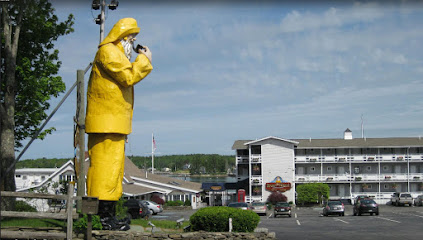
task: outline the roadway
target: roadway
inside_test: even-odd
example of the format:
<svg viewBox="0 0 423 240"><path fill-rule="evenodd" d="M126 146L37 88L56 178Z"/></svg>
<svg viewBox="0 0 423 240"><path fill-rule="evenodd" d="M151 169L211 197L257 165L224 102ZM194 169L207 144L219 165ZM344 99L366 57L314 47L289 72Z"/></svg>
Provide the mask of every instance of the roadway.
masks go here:
<svg viewBox="0 0 423 240"><path fill-rule="evenodd" d="M386 240L411 240L421 239L423 235L423 207L399 207L384 205L379 206L379 216L371 216L367 214L360 216L353 216L352 211L352 206L348 205L346 207L345 216L341 217L337 216L331 216L325 217L321 215L321 208L294 208L292 217L284 216L273 217L272 211L269 211L267 216L262 216L258 228L266 228L270 232L276 232L276 239L290 239L313 240L327 239L358 240L366 240L370 239L375 240L381 239ZM188 219L196 210L180 211L165 211L153 216L149 219L162 219L175 221L181 218Z"/></svg>
<svg viewBox="0 0 423 240"><path fill-rule="evenodd" d="M361 216L353 216L352 211L352 206L346 206L345 216L331 216L325 217L321 215L321 209L305 208L298 208L293 210L292 217L284 216L273 217L271 213L267 216L262 216L258 227L266 228L271 232L275 232L277 239L298 239L307 240L322 239L365 240L369 239L376 240L380 239L387 240L421 239L423 235L423 207L398 207L381 205L379 209L379 216L366 214Z"/></svg>

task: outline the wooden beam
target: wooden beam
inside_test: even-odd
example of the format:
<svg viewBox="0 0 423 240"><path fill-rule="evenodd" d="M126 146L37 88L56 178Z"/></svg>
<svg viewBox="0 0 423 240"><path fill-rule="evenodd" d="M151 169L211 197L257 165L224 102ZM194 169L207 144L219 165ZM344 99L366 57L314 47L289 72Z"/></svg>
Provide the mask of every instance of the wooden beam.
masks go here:
<svg viewBox="0 0 423 240"><path fill-rule="evenodd" d="M4 217L26 218L30 218L41 219L45 218L48 219L64 219L62 220L68 219L68 214L66 213L57 213L37 212L26 212L8 211L1 211L1 216ZM78 219L78 216L73 214L71 215L75 215L71 217L74 219Z"/></svg>
<svg viewBox="0 0 423 240"><path fill-rule="evenodd" d="M66 233L62 232L63 233L57 232L40 232L20 231L6 231L2 230L1 233L1 238L4 239L65 239L66 237Z"/></svg>

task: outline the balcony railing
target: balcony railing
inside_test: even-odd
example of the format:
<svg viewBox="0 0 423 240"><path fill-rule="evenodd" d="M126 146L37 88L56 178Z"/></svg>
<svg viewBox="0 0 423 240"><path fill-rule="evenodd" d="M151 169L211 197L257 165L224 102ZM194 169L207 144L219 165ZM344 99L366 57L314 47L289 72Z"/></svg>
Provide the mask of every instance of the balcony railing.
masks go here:
<svg viewBox="0 0 423 240"><path fill-rule="evenodd" d="M249 161L248 160L249 157L247 156L238 156L237 155L236 160L238 164L242 164L243 163L248 164Z"/></svg>
<svg viewBox="0 0 423 240"><path fill-rule="evenodd" d="M251 184L254 185L262 185L263 181L262 177L260 176L252 176L251 180Z"/></svg>
<svg viewBox="0 0 423 240"><path fill-rule="evenodd" d="M295 163L308 162L316 162L320 163L331 162L379 162L377 161L386 162L405 162L410 161L414 162L419 161L423 161L423 155L419 154L404 155L390 154L386 154L382 155L337 155L339 156L329 155L327 156L321 155L295 156Z"/></svg>
<svg viewBox="0 0 423 240"><path fill-rule="evenodd" d="M309 174L305 175L301 175L297 174L296 177L296 182L300 183L301 182L380 182L404 182L409 181L411 182L422 181L423 177L423 173L412 173L408 174L404 173L398 174L399 173L391 174L380 174L382 175L374 174L355 174L351 175L347 174L333 175L335 174L315 175Z"/></svg>
<svg viewBox="0 0 423 240"><path fill-rule="evenodd" d="M258 202L262 202L263 200L262 201L262 196L253 196L249 197L251 196L246 196L246 202L250 202L249 203L257 201Z"/></svg>
<svg viewBox="0 0 423 240"><path fill-rule="evenodd" d="M252 154L251 157L251 162L254 163L261 163L262 161L262 159L261 154Z"/></svg>

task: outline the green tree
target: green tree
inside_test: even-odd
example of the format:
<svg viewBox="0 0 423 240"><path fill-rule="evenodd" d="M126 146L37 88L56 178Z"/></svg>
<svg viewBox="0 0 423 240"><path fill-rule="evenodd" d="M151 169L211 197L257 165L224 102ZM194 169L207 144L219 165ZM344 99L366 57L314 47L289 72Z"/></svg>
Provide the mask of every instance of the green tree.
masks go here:
<svg viewBox="0 0 423 240"><path fill-rule="evenodd" d="M297 198L297 204L316 203L321 203L323 199L328 199L329 197L330 190L328 184L324 183L308 183L306 184L301 184L296 186Z"/></svg>
<svg viewBox="0 0 423 240"><path fill-rule="evenodd" d="M72 33L73 15L69 15L66 21L59 22L54 10L48 0L12 0L1 2L1 42L0 113L1 117L0 126L0 161L1 165L0 186L0 191L15 191L14 171L15 155L15 148L22 146L21 141L37 133L41 124L47 117L46 111L50 106L48 102L52 96L56 97L65 90L65 86L60 76L56 76L61 64L58 60L58 50L54 48L54 42L61 36ZM6 201L2 197L1 209L13 209L14 200ZM51 128L42 132L38 138L42 139L55 129Z"/></svg>

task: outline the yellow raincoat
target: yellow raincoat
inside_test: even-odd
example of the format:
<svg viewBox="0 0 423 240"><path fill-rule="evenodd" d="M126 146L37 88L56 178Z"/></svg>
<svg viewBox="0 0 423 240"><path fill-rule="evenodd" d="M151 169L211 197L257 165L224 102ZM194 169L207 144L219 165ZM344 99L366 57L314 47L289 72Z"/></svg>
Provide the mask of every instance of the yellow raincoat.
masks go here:
<svg viewBox="0 0 423 240"><path fill-rule="evenodd" d="M125 18L118 21L111 30L107 37L99 44L99 48L95 57L88 86L87 97L86 131L89 135L88 144L90 159L90 166L87 177L87 192L89 196L97 197L101 200L117 201L122 195L122 184L124 164L124 145L126 135L132 132L132 121L134 97L134 91L133 86L147 76L153 69L149 59L143 54L139 54L132 64L125 55L123 47L120 40L133 33L139 33L140 29L138 28L136 20L132 18Z"/></svg>

